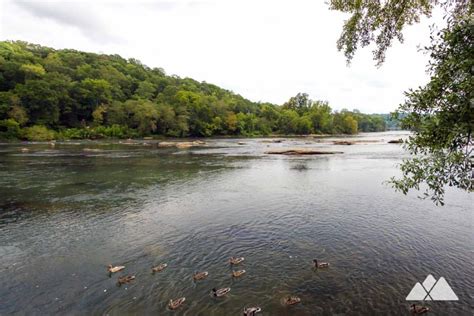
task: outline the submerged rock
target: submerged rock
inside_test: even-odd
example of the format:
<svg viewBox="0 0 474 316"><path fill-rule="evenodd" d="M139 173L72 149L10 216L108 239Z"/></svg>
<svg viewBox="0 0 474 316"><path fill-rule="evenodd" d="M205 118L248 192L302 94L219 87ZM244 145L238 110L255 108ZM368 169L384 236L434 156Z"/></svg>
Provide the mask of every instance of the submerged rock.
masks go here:
<svg viewBox="0 0 474 316"><path fill-rule="evenodd" d="M333 141L333 144L336 145L352 145L356 143L353 141Z"/></svg>
<svg viewBox="0 0 474 316"><path fill-rule="evenodd" d="M324 151L308 149L276 149L278 150L273 150L265 152L265 154L270 154L291 155L318 155L337 154L341 154L344 152L334 151Z"/></svg>
<svg viewBox="0 0 474 316"><path fill-rule="evenodd" d="M403 140L401 139L397 139L395 140L391 140L387 142L390 144L399 144L403 143Z"/></svg>
<svg viewBox="0 0 474 316"><path fill-rule="evenodd" d="M167 148L171 147L182 148L186 148L202 146L206 144L206 142L200 140L196 140L196 141L189 142L191 141L183 142L160 142L158 145L158 147Z"/></svg>
<svg viewBox="0 0 474 316"><path fill-rule="evenodd" d="M159 142L158 145L158 147L174 147L175 145L175 143L171 142Z"/></svg>
<svg viewBox="0 0 474 316"><path fill-rule="evenodd" d="M266 139L268 140L263 140L260 142L265 143L281 143L284 141L280 139Z"/></svg>
<svg viewBox="0 0 474 316"><path fill-rule="evenodd" d="M195 146L194 142L179 142L181 143L176 143L175 147L176 146L178 148L187 148Z"/></svg>

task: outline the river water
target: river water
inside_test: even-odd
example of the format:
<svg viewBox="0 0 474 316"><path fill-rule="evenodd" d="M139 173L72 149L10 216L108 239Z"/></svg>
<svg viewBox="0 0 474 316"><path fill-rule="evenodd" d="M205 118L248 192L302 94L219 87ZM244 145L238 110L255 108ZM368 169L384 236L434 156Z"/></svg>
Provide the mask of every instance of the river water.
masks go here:
<svg viewBox="0 0 474 316"><path fill-rule="evenodd" d="M265 139L209 139L205 147L186 149L158 148L153 141L124 143L87 141L57 143L54 147L48 144L0 144L0 314L71 315L87 314L222 315L241 315L243 307L257 305L263 308L263 315L364 315L409 314L406 297L417 281L422 282L430 273L437 279L444 276L460 300L453 302L425 302L434 315L472 315L474 310L473 254L474 250L473 215L474 195L448 189L445 207L435 206L430 200L420 200L416 193L405 196L392 190L384 181L399 173L396 166L406 155L399 144L387 144L388 140L407 136L399 132L360 134L351 140L363 141L351 146L334 145L331 138L295 138L273 143ZM297 147L342 151L342 154L318 156L292 156L266 155L265 151L282 147ZM238 267L248 272L240 278L233 280L227 259L232 256L245 256L245 262ZM210 298L209 291L214 288L231 287L231 292L223 299ZM186 302L176 311L167 311L167 301L186 296ZM281 299L288 295L298 295L303 302L295 306L284 306ZM110 277L105 269L109 263L126 266L125 270ZM117 276L135 274L136 281L117 287ZM207 280L192 282L193 271L210 271ZM314 258L331 263L329 268L316 270L311 267ZM168 268L153 275L150 267L167 262Z"/></svg>

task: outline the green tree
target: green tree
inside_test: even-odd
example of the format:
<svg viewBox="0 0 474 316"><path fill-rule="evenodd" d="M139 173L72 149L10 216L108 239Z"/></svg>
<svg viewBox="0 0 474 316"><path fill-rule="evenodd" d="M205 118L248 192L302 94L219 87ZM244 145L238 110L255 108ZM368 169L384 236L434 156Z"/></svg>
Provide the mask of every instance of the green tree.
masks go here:
<svg viewBox="0 0 474 316"><path fill-rule="evenodd" d="M329 134L333 132L333 118L332 113L331 115L332 110L327 101L314 101L310 110L309 114L309 118L311 119L313 127L315 132L321 133L325 133Z"/></svg>
<svg viewBox="0 0 474 316"><path fill-rule="evenodd" d="M285 109L295 110L299 114L301 115L305 113L311 106L312 101L309 99L309 95L306 93L298 93L295 97L291 97L283 106L284 110Z"/></svg>
<svg viewBox="0 0 474 316"><path fill-rule="evenodd" d="M292 134L297 133L299 117L297 112L293 110L289 109L287 110L283 110L279 119L278 125L281 132L285 134Z"/></svg>
<svg viewBox="0 0 474 316"><path fill-rule="evenodd" d="M118 102L113 103L108 110L108 123L111 125L125 125L132 129L136 129L140 135L147 135L156 131L158 127L158 123L160 116L156 104L146 100L128 100L124 103Z"/></svg>
<svg viewBox="0 0 474 316"><path fill-rule="evenodd" d="M139 98L147 99L151 99L155 96L156 89L155 85L151 82L147 81L143 81L138 84L138 88L135 92L135 96Z"/></svg>
<svg viewBox="0 0 474 316"><path fill-rule="evenodd" d="M406 102L400 106L398 113L404 115L401 119L403 127L411 129L413 133L405 145L407 150L413 155L411 159L405 160L401 166L402 178L390 180L395 188L406 194L411 189L419 190L422 184L426 184L425 197L430 197L434 202L443 204L445 186L453 186L469 192L473 191L474 176L473 169L473 147L472 132L474 124L472 99L474 88L473 72L474 66L474 31L473 16L474 2L466 0L453 0L439 1L435 0L417 1L369 1L331 0L329 8L353 14L344 25L342 34L338 41L338 49L343 50L349 62L352 58L358 47L375 43L374 58L379 66L384 60L385 54L393 39L403 40L402 30L405 26L419 21L421 16L429 16L433 8L439 5L445 10L447 27L431 35L432 45L426 48L431 58L429 69L432 79L423 87L406 93Z"/></svg>
<svg viewBox="0 0 474 316"><path fill-rule="evenodd" d="M24 129L22 133L22 137L27 140L32 141L45 141L54 140L55 138L55 132L42 125L35 125L31 127L29 127Z"/></svg>
<svg viewBox="0 0 474 316"><path fill-rule="evenodd" d="M16 121L13 119L7 119L5 120L0 120L0 139L15 139L19 137L20 135L20 124Z"/></svg>
<svg viewBox="0 0 474 316"><path fill-rule="evenodd" d="M99 126L103 124L104 122L104 115L106 114L107 110L107 106L103 105L100 105L94 110L92 114L93 120L94 125Z"/></svg>
<svg viewBox="0 0 474 316"><path fill-rule="evenodd" d="M25 125L28 121L28 116L26 110L21 106L17 104L16 104L14 105L13 105L8 113L8 116L12 119L13 119L21 126Z"/></svg>
<svg viewBox="0 0 474 316"><path fill-rule="evenodd" d="M237 129L237 125L238 121L237 116L232 112L227 112L224 119L224 125L226 130L228 134L233 134L235 133Z"/></svg>
<svg viewBox="0 0 474 316"><path fill-rule="evenodd" d="M358 124L352 113L346 110L342 110L341 112L336 112L334 115L334 130L336 133L349 134L356 134L358 130Z"/></svg>
<svg viewBox="0 0 474 316"><path fill-rule="evenodd" d="M46 73L45 70L42 65L34 64L23 64L20 68L25 74L25 78L28 79L34 79L40 77Z"/></svg>
<svg viewBox="0 0 474 316"><path fill-rule="evenodd" d="M61 96L59 93L50 82L41 80L29 80L24 84L20 84L16 86L15 93L20 97L21 103L26 109L31 120L36 123L41 124L45 124L51 126L55 126L59 121L60 112L59 104Z"/></svg>
<svg viewBox="0 0 474 316"><path fill-rule="evenodd" d="M345 21L341 35L337 42L338 49L343 51L349 63L355 54L359 46L364 47L374 43L376 48L373 51L374 60L380 65L384 62L386 52L395 38L401 42L404 40L403 31L404 27L419 22L421 17L426 16L430 17L434 7L438 5L444 8L450 16L454 17L468 13L471 10L472 2L468 0L423 0L419 1L397 0L378 1L356 0L330 0L329 4L331 10L335 10L351 14L351 17Z"/></svg>
<svg viewBox="0 0 474 316"><path fill-rule="evenodd" d="M306 135L312 133L313 129L312 124L312 122L309 116L300 116L297 123L297 134Z"/></svg>
<svg viewBox="0 0 474 316"><path fill-rule="evenodd" d="M473 105L474 81L473 77L474 61L474 24L471 17L451 23L443 32L440 39L427 49L431 52L432 61L430 67L432 77L430 82L425 86L416 90L407 92L407 101L399 108L398 112L406 114L401 120L403 127L414 131L414 136L410 137L406 147L410 153L417 156L411 159L405 160L401 167L403 174L402 179L391 179L394 186L404 193L413 188L419 189L421 183L428 184L424 196L429 197L437 203L443 203L444 191L446 186L453 186L471 192L474 188L474 160L473 149L474 109Z"/></svg>
<svg viewBox="0 0 474 316"><path fill-rule="evenodd" d="M149 101L145 101L137 104L133 104L133 116L132 121L133 123L132 128L136 128L141 135L147 135L151 133L156 131L157 127L157 124L159 117L156 105ZM135 101L128 100L126 103L127 105L133 102L134 103Z"/></svg>

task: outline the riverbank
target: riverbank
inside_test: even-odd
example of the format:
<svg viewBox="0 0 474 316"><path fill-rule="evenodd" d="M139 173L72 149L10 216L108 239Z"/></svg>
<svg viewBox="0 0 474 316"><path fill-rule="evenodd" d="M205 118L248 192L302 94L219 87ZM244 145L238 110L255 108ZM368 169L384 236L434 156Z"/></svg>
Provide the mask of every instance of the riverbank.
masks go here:
<svg viewBox="0 0 474 316"><path fill-rule="evenodd" d="M96 140L113 141L117 140L138 141L142 140L147 141L153 140L157 141L176 140L190 140L214 138L218 139L237 138L246 138L250 139L257 138L267 138L271 139L278 138L322 138L335 137L340 138L355 137L366 132L362 132L353 134L343 134L339 133L331 134L326 134L322 133L318 134L256 134L248 135L244 134L201 136L186 136L180 137L161 135L140 136L136 133L129 131L111 127L109 128L102 128L68 129L59 131L55 131L42 126L36 126L17 130L14 132L0 132L0 142L6 143L33 142L77 141L88 140L92 141ZM377 132L368 132L369 133L379 133Z"/></svg>

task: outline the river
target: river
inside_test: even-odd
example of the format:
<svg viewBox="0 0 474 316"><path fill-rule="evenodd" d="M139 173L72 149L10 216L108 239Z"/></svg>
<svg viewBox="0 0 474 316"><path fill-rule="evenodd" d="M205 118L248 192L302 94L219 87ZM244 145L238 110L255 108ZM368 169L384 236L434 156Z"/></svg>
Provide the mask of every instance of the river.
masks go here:
<svg viewBox="0 0 474 316"><path fill-rule="evenodd" d="M398 144L387 144L388 140L408 136L402 132L359 134L349 139L361 141L351 146L333 145L334 138L288 138L277 144L265 139L208 139L206 146L186 149L158 148L153 141L138 141L131 144L101 141L58 142L53 146L46 144L0 144L0 314L42 315L53 314L241 315L243 307L258 305L264 310L260 315L332 315L409 314L406 297L416 282L421 282L431 273L435 278L444 277L460 300L426 302L434 315L472 315L474 308L473 254L474 250L473 215L474 195L449 188L446 195L446 205L441 207L412 193L406 196L396 192L383 182L400 173L395 165L408 156ZM298 147L342 151L342 154L314 156L285 156L264 154L268 149ZM241 278L232 278L228 258L241 255L246 259L238 268L248 271ZM231 287L231 292L224 298L211 298L208 291L214 288ZM186 296L185 304L175 311L167 311L168 300ZM282 297L295 294L303 300L298 306L282 305ZM136 281L117 287L117 276L135 274ZM105 269L108 264L126 265L125 270L110 276ZM209 270L209 278L196 282L192 280L193 272ZM328 269L312 269L313 258L331 263ZM152 274L151 267L165 262L169 266L161 272Z"/></svg>

